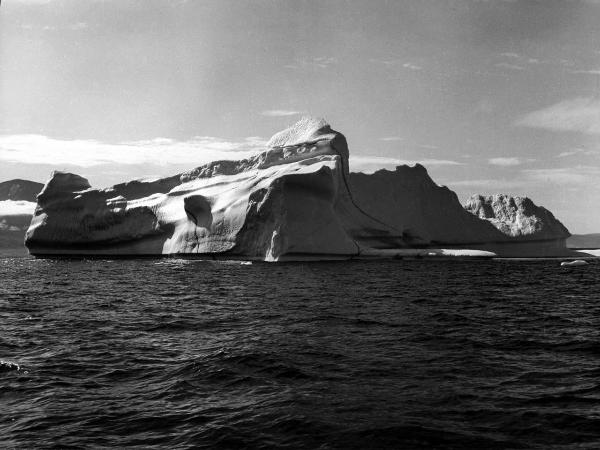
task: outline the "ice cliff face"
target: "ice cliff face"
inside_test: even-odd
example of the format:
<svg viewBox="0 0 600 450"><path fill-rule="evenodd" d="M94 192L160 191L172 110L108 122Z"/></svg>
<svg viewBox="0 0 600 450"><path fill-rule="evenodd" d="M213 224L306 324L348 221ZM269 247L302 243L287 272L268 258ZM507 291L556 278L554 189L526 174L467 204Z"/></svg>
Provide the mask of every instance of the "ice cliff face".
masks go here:
<svg viewBox="0 0 600 450"><path fill-rule="evenodd" d="M482 220L464 210L453 192L434 183L422 166L397 168L395 172L379 171L372 175L350 174L348 170L348 146L343 135L335 131L323 120L306 118L272 137L265 151L246 160L213 162L176 176L154 180L137 180L104 189L92 189L86 179L73 174L55 172L37 198L38 204L26 236L26 244L32 254L207 254L240 256L269 260L324 255L332 256L373 255L387 250L448 245L482 249L489 243L508 242L513 240L486 220Z"/></svg>
<svg viewBox="0 0 600 450"><path fill-rule="evenodd" d="M526 241L562 239L568 238L570 234L566 227L554 217L552 213L545 208L535 205L533 201L526 197L512 197L507 195L499 194L491 196L474 195L466 202L465 209L481 219L486 220L507 236L519 240Z"/></svg>

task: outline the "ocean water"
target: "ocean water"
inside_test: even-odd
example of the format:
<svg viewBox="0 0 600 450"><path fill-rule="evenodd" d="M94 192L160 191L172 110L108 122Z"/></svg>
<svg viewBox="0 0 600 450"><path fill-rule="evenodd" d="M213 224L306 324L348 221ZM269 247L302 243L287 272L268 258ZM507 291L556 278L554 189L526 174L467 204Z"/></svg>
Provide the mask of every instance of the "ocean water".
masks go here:
<svg viewBox="0 0 600 450"><path fill-rule="evenodd" d="M341 448L600 448L600 260L583 267L564 268L554 260L520 261L493 260L475 261L364 261L274 264L165 259L111 260L39 260L21 257L0 259L0 448Z"/></svg>

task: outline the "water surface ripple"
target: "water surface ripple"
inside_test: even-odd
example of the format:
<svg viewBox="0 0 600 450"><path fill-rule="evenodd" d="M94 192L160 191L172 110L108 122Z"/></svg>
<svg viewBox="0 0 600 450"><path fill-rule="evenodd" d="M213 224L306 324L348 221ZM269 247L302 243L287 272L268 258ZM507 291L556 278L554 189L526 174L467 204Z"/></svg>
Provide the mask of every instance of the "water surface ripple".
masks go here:
<svg viewBox="0 0 600 450"><path fill-rule="evenodd" d="M0 258L0 448L79 448L83 447L204 448L600 448L600 264L595 260L587 267L563 268L558 261L360 261L328 263L258 264L168 259L116 260L37 260L29 258Z"/></svg>

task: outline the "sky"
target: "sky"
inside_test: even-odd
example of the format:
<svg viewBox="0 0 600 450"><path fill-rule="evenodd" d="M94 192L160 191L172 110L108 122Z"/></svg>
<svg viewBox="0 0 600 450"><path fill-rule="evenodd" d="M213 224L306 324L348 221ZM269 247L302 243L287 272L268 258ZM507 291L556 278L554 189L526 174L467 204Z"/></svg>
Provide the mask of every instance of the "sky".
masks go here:
<svg viewBox="0 0 600 450"><path fill-rule="evenodd" d="M45 182L53 170L67 170L87 177L94 186L103 187L134 178L171 175L216 159L240 159L262 150L271 135L306 115L322 117L348 138L352 171L369 171L422 162L436 183L450 187L463 201L473 194L526 195L553 212L574 234L600 231L600 0L396 0L392 1L218 0L3 0L0 6L0 181L16 178Z"/></svg>

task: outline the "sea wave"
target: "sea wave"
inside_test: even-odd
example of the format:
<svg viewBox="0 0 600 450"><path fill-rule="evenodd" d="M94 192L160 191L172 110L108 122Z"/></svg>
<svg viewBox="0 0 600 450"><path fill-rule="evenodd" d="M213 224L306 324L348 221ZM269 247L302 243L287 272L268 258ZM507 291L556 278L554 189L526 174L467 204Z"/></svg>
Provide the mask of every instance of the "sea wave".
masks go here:
<svg viewBox="0 0 600 450"><path fill-rule="evenodd" d="M600 448L600 311L599 307L600 265L593 262L583 270L565 272L555 261L359 261L330 263L242 264L165 259L117 260L41 260L17 258L1 260L0 315L0 396L4 408L0 423L0 448L87 447L208 448Z"/></svg>

